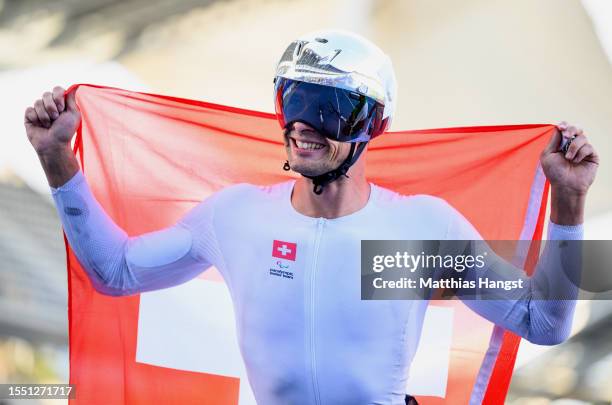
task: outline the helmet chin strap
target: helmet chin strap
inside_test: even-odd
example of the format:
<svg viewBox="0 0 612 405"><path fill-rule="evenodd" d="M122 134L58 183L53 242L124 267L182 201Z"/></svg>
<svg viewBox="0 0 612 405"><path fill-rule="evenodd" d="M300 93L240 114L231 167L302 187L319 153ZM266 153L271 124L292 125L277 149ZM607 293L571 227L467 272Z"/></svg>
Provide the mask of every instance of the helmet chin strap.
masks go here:
<svg viewBox="0 0 612 405"><path fill-rule="evenodd" d="M328 184L338 179L339 177L344 176L348 177L347 172L350 167L356 162L363 151L368 142L362 142L357 145L357 143L351 143L351 147L347 158L340 164L338 168L316 176L310 176L302 174L302 176L309 178L313 181L313 192L317 195L322 194L324 187ZM287 160L282 168L287 171L290 170L290 166Z"/></svg>

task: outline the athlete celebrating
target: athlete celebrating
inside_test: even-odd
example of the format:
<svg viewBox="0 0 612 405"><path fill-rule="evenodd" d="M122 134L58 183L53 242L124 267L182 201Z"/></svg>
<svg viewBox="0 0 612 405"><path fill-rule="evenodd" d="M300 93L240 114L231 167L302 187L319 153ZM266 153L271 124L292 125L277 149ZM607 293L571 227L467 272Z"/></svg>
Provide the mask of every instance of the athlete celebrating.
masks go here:
<svg viewBox="0 0 612 405"><path fill-rule="evenodd" d="M284 168L300 173L302 177L271 186L236 185L217 192L196 206L171 227L131 238L111 220L93 196L69 144L81 118L72 92L65 97L63 88L57 87L25 111L25 127L47 176L68 241L95 288L104 294L121 296L165 288L188 281L213 265L220 271L230 291L235 311L239 344L255 397L260 404L405 404L409 368L418 344L428 300L361 301L360 296L360 240L483 239L461 214L441 198L424 195L403 196L366 181L364 156L368 142L389 128L396 101L395 77L389 58L371 42L348 32L322 31L303 36L289 45L278 64L274 87L276 111L283 129L287 158ZM482 274L493 280L524 279L528 293L499 300L464 301L476 313L534 343L557 344L568 338L575 301L532 300L531 292L538 281L546 281L554 289L572 289L571 281L559 270L563 244L547 242L534 276L528 279L521 270L500 259L491 261ZM594 179L599 158L580 129L563 124L541 155L541 164L552 187L552 206L548 240L582 239L583 210L587 191ZM278 272L260 272L253 269L278 268ZM274 250L272 260L269 255L270 244Z"/></svg>

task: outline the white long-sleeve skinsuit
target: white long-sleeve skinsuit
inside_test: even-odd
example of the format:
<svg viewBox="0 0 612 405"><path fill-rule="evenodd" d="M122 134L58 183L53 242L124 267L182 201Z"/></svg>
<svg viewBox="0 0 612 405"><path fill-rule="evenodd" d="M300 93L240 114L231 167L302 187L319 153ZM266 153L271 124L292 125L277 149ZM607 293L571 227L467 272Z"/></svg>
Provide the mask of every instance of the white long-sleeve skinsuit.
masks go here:
<svg viewBox="0 0 612 405"><path fill-rule="evenodd" d="M372 184L369 202L356 213L333 219L315 218L299 214L290 203L294 180L267 187L242 184L229 187L213 195L193 208L172 227L130 238L111 220L94 198L80 170L72 179L51 191L69 243L97 291L112 295L126 295L173 286L190 280L214 264L226 281L234 304L239 344L256 400L262 405L315 404L403 404L409 368L419 341L427 300L361 300L360 253L361 240L481 239L480 235L462 215L442 199L424 195L403 196ZM527 294L519 299L466 301L468 306L487 319L535 343L557 345L569 336L575 301L531 300ZM501 261L486 271L491 279L523 277L528 284L539 277L546 277L566 289L569 282L558 269L562 244L548 241L533 278L528 278L519 270ZM582 239L582 226L562 226L550 222L548 239Z"/></svg>

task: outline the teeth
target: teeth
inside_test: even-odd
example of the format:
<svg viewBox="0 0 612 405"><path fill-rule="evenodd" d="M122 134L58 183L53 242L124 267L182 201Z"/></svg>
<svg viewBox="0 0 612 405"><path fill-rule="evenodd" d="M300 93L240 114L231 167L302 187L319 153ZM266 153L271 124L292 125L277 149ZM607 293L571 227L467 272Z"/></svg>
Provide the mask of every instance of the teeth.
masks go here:
<svg viewBox="0 0 612 405"><path fill-rule="evenodd" d="M320 149L324 147L324 145L318 144L316 143L304 142L297 140L296 141L297 146L301 149L306 149L313 150Z"/></svg>

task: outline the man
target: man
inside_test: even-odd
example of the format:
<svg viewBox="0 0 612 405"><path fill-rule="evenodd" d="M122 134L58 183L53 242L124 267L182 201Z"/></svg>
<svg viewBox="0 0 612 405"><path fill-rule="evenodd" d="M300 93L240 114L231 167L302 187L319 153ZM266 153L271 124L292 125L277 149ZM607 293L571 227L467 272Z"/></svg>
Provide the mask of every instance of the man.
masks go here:
<svg viewBox="0 0 612 405"><path fill-rule="evenodd" d="M368 141L385 132L392 118L395 104L395 77L388 57L372 43L351 33L324 31L303 36L288 47L278 65L275 81L275 103L284 134L287 159L284 168L301 173L301 178L266 187L242 184L219 191L196 206L171 227L131 238L110 219L92 195L69 144L81 118L72 93L65 97L63 88L57 87L25 111L26 132L44 167L69 243L98 292L110 295L126 295L173 286L188 281L213 264L223 276L233 299L240 348L256 399L260 404L404 404L407 399L405 389L410 365L419 342L427 300L367 301L360 300L360 240L482 239L463 216L442 199L426 195L402 196L366 181L363 155ZM567 153L559 152L563 134L557 133L541 155L541 165L552 186L552 207L548 239L581 239L585 197L597 171L598 155L579 129L564 124L559 127L568 141L562 144ZM532 300L528 295L504 301L465 301L475 312L537 344L557 344L568 338L574 306L572 301ZM562 245L548 242L533 279L524 279L529 286L540 280L553 280L561 289L570 285L559 270ZM494 280L520 276L521 271L498 259L485 270ZM259 271L279 266L280 272Z"/></svg>

